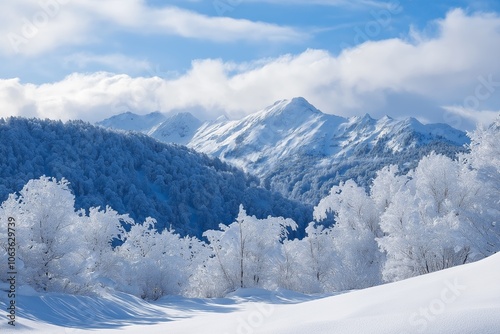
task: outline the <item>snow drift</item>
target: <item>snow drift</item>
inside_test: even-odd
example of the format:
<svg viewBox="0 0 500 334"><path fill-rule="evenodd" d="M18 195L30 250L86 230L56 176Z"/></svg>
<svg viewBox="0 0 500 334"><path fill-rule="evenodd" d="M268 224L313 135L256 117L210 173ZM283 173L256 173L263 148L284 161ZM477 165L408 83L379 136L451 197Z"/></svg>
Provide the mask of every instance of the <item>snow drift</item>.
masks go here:
<svg viewBox="0 0 500 334"><path fill-rule="evenodd" d="M271 292L260 290L240 290L223 299L190 299L178 297L166 297L153 304L124 294L109 295L104 297L81 297L53 294L22 293L18 298L19 310L16 329L11 328L4 319L0 326L1 333L109 333L117 331L128 333L262 333L276 334L305 333L311 334L332 333L382 333L386 334L417 333L470 333L497 334L500 329L500 254L496 254L481 261L389 284L314 300L310 297L282 290ZM6 308L6 294L2 293L0 299L1 310Z"/></svg>

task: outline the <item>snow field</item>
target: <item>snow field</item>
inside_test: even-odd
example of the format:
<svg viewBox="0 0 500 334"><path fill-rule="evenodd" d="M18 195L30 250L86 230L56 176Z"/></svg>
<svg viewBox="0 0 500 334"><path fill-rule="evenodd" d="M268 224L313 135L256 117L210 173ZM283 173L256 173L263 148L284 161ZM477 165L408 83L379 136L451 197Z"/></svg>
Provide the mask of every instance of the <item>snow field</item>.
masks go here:
<svg viewBox="0 0 500 334"><path fill-rule="evenodd" d="M221 299L192 299L173 296L165 297L154 303L150 303L126 294L111 294L101 297L87 297L58 294L43 294L22 292L19 298L20 310L16 329L9 328L5 320L0 325L1 333L114 333L224 333L233 334L265 333L274 334L373 333L396 334L407 333L464 333L497 334L500 330L500 253L484 260L397 282L333 296L307 296L285 290L269 291L258 289L241 289ZM4 293L0 299L1 308L6 309Z"/></svg>

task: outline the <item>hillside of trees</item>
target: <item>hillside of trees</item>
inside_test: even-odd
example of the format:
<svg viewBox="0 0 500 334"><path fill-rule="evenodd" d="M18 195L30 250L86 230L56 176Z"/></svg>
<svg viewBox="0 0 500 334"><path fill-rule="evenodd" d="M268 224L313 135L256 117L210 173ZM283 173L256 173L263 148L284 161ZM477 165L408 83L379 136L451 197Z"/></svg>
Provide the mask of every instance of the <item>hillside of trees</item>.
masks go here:
<svg viewBox="0 0 500 334"><path fill-rule="evenodd" d="M29 180L46 176L69 181L68 187L74 195L76 208L105 207L109 205L119 213L128 213L133 220L144 221L148 216L156 219L156 227L159 231L172 227L182 235L195 235L200 237L204 230L216 228L220 223L229 223L237 216L239 204L243 203L250 213L259 217L266 217L270 215L291 217L305 227L312 212L312 207L291 201L257 186L258 180L231 166L181 146L161 143L145 135L108 130L79 121L63 123L58 121L18 118L0 119L0 201L7 199L8 194L20 191Z"/></svg>

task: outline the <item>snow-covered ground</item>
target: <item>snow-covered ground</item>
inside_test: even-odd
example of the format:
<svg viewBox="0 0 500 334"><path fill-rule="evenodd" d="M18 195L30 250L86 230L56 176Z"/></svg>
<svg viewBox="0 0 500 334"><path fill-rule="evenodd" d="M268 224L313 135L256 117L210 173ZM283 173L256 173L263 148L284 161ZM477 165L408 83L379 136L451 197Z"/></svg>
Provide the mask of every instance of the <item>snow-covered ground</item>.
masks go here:
<svg viewBox="0 0 500 334"><path fill-rule="evenodd" d="M191 299L179 297L166 297L154 303L148 303L129 295L115 294L100 298L51 294L38 294L25 289L17 299L18 308L15 328L7 324L7 318L3 316L0 325L0 333L79 333L83 332L102 333L116 332L133 333L231 333L242 334L257 333L282 334L305 333L309 334L326 333L454 333L467 333L496 334L500 332L500 253L481 261L394 283L333 296L306 296L288 291L240 290L222 299ZM1 290L0 304L3 314L6 309L7 293Z"/></svg>

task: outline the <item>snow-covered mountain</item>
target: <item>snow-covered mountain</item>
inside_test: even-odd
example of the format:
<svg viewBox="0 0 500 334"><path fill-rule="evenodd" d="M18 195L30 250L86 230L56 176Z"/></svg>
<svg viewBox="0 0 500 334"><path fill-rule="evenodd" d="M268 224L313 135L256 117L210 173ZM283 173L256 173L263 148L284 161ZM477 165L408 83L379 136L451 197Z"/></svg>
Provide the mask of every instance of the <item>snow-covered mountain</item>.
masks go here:
<svg viewBox="0 0 500 334"><path fill-rule="evenodd" d="M158 112L154 112L144 115L140 115L129 112L121 114L115 115L96 124L107 128L144 133L162 142L169 143L174 143L183 145L187 145L193 137L202 123L201 121L188 112L184 112L168 115Z"/></svg>
<svg viewBox="0 0 500 334"><path fill-rule="evenodd" d="M395 154L437 141L454 145L464 145L467 141L466 134L443 124L423 125L414 118L398 121L387 116L377 121L367 114L362 117L355 117L347 119L333 115L324 114L301 97L277 102L274 105L238 121L231 121L206 125L199 129L189 146L199 151L215 156L219 156L234 164L260 176L265 176L272 170L278 168L281 162L295 156L315 156L324 163L337 161L355 156L361 156L371 153L385 154L390 153Z"/></svg>
<svg viewBox="0 0 500 334"><path fill-rule="evenodd" d="M413 118L397 120L387 116L377 120L372 118L367 114L361 117L346 118L323 113L303 98L298 97L290 100L283 100L240 120L228 120L224 118L204 123L198 127L187 146L196 150L221 159L259 177L265 186L281 193L288 197L315 205L328 191L334 185L351 178L367 187L377 170L388 164L398 164L404 170L415 167L417 161L423 156L433 151L451 156L464 149L463 145L470 141L465 133L444 124L431 124L425 125ZM179 131L178 124L162 122L161 129L169 128L169 132ZM153 135L157 139L167 141L174 137Z"/></svg>
<svg viewBox="0 0 500 334"><path fill-rule="evenodd" d="M133 131L138 132L147 133L153 128L157 126L167 119L166 115L160 112L156 111L146 115L139 115L131 112L127 112L117 115L115 115L96 124L108 128L129 131Z"/></svg>
<svg viewBox="0 0 500 334"><path fill-rule="evenodd" d="M281 160L289 156L299 154L318 154L328 155L332 154L335 148L322 146L327 141L325 137L331 137L337 127L347 120L343 118L331 115L325 115L302 98L297 98L290 101L285 100L277 102L272 106L237 121L227 121L207 123L199 129L189 146L199 151L213 156L217 156L259 176L263 176L269 171L275 169Z"/></svg>
<svg viewBox="0 0 500 334"><path fill-rule="evenodd" d="M187 145L192 139L200 126L201 126L202 122L190 113L185 112L183 113L178 113L168 117L160 123L151 128L147 133L150 136L160 141L167 143L174 143L183 145Z"/></svg>
<svg viewBox="0 0 500 334"><path fill-rule="evenodd" d="M466 134L445 124L434 124L424 125L415 119L396 120L387 116L377 120L368 116L347 118L322 113L301 97L277 102L271 106L240 120L206 124L200 128L188 146L212 156L216 156L261 178L266 186L289 197L314 204L322 197L327 194L332 185L351 178L364 185L368 185L377 170L388 164L398 164L404 169L413 168L420 157L433 151L440 153L451 155L462 149L468 141Z"/></svg>

